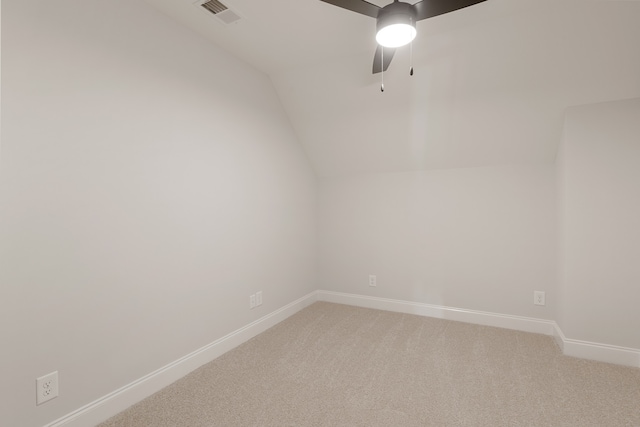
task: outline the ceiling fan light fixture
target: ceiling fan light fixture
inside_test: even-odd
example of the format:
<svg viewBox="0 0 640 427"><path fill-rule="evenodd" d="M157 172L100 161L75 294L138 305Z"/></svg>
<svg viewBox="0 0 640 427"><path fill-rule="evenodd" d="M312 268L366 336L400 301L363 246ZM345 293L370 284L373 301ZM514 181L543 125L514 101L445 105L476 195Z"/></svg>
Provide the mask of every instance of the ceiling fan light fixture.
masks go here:
<svg viewBox="0 0 640 427"><path fill-rule="evenodd" d="M411 42L416 37L416 12L414 8L411 4L396 1L381 9L377 19L377 26L376 40L382 47L395 48L403 46Z"/></svg>
<svg viewBox="0 0 640 427"><path fill-rule="evenodd" d="M411 0L412 3L406 3L410 0L393 0L393 2L382 7L372 3L373 0L320 0L320 1L363 15L376 19L376 39L378 43L374 57L372 70L373 74L386 71L397 48L412 42L416 36L416 22L429 18L453 12L485 1L487 0ZM410 75L413 75L413 67L410 67Z"/></svg>
<svg viewBox="0 0 640 427"><path fill-rule="evenodd" d="M389 25L378 30L376 37L376 41L383 47L395 48L403 46L411 42L416 37L416 28L408 24L397 23L399 24L395 24Z"/></svg>

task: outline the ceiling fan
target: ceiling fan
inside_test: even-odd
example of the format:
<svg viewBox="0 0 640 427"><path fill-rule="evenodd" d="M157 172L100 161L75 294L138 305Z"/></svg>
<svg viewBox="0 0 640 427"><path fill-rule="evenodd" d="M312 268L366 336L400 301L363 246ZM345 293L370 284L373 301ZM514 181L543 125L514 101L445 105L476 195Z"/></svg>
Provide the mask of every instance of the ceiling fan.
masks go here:
<svg viewBox="0 0 640 427"><path fill-rule="evenodd" d="M416 32L415 26L417 21L444 14L486 1L487 0L422 0L414 4L407 3L396 0L391 4L381 7L363 0L320 0L322 1L351 11L372 17L377 19L376 32L376 39L378 43L373 62L373 74L386 71L394 55L396 48L408 44L415 38Z"/></svg>

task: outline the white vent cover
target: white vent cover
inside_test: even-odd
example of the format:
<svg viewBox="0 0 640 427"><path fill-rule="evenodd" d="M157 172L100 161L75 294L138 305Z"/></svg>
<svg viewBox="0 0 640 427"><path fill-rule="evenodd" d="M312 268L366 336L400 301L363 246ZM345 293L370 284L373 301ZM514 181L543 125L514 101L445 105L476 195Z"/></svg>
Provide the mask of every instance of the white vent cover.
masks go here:
<svg viewBox="0 0 640 427"><path fill-rule="evenodd" d="M236 22L242 18L230 9L224 4L218 0L209 0L204 2L200 1L196 4L200 6L200 8L208 13L212 14L221 21L226 24L230 24Z"/></svg>
<svg viewBox="0 0 640 427"><path fill-rule="evenodd" d="M211 12L211 13L216 14L220 13L226 10L228 10L227 6L217 0L210 0L203 3L200 5Z"/></svg>

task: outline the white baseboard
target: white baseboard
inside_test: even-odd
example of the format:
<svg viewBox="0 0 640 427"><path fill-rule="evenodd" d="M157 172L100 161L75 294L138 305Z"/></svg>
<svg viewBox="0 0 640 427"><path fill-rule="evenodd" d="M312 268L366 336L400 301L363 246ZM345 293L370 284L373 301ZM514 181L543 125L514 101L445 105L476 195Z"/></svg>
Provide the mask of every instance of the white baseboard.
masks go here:
<svg viewBox="0 0 640 427"><path fill-rule="evenodd" d="M566 338L560 327L556 323L555 327L554 336L564 355L580 358L627 366L640 368L640 349L636 349L578 340Z"/></svg>
<svg viewBox="0 0 640 427"><path fill-rule="evenodd" d="M323 301L349 305L431 317L548 335L553 336L564 355L640 368L640 350L570 339L566 338L555 321L456 308L399 300L319 290L311 293L213 342L81 408L46 425L45 427L83 427L96 425L167 386L190 372L222 355L317 301Z"/></svg>
<svg viewBox="0 0 640 427"><path fill-rule="evenodd" d="M320 290L317 294L318 301L324 301L356 306L404 313L444 319L542 334L553 336L564 355L633 367L640 367L640 349L635 349L571 339L566 338L555 321L471 310L406 301Z"/></svg>
<svg viewBox="0 0 640 427"><path fill-rule="evenodd" d="M324 301L350 305L418 315L482 325L549 335L553 335L555 322L548 320L478 311L449 307L406 301L319 290L317 297L318 301Z"/></svg>
<svg viewBox="0 0 640 427"><path fill-rule="evenodd" d="M81 408L46 425L45 427L79 427L94 426L158 391L201 366L213 360L282 321L316 301L317 292L315 291L215 341L155 371Z"/></svg>
<svg viewBox="0 0 640 427"><path fill-rule="evenodd" d="M554 338L556 343L560 349L563 353L564 355L564 345L566 338L563 333L559 326L554 321L554 325L553 338Z"/></svg>

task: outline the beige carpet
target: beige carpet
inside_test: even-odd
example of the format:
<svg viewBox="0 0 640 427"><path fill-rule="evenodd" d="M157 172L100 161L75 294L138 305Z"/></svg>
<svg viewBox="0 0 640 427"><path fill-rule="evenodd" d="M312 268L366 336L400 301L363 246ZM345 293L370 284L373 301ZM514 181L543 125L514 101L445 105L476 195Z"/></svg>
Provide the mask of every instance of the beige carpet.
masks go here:
<svg viewBox="0 0 640 427"><path fill-rule="evenodd" d="M104 423L100 427L138 426L481 426L640 426L640 370L562 356L552 338L546 336L429 318L327 303L316 303Z"/></svg>

